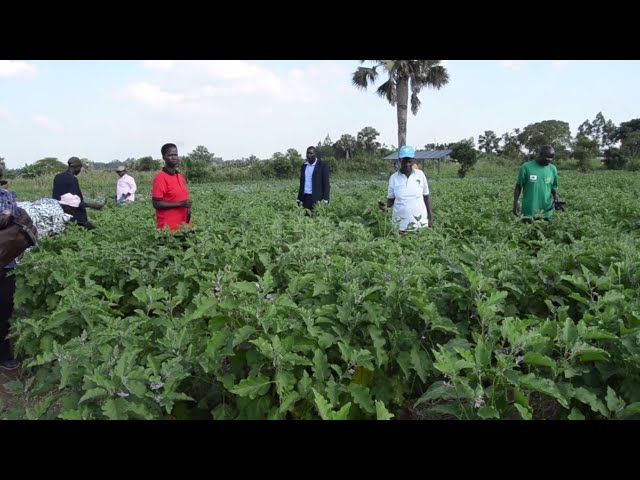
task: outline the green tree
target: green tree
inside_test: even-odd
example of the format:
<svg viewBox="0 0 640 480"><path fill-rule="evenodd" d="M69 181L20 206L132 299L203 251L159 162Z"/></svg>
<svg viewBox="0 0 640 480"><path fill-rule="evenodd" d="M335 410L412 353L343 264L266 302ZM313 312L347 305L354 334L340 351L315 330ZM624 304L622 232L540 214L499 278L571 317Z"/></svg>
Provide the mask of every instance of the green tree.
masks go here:
<svg viewBox="0 0 640 480"><path fill-rule="evenodd" d="M370 155L376 152L380 147L380 143L376 141L377 137L381 134L373 127L367 126L362 129L357 135L357 139L358 147L365 152Z"/></svg>
<svg viewBox="0 0 640 480"><path fill-rule="evenodd" d="M586 136L578 136L574 150L573 155L578 161L578 171L587 172L590 168L589 160L596 157L599 152L599 143L597 139L592 139Z"/></svg>
<svg viewBox="0 0 640 480"><path fill-rule="evenodd" d="M479 135L478 140L478 146L480 150L484 150L486 154L490 154L499 150L499 144L500 140L493 130L488 130L490 131L485 131L483 135Z"/></svg>
<svg viewBox="0 0 640 480"><path fill-rule="evenodd" d="M135 170L142 171L152 171L161 170L163 163L159 160L155 160L150 156L145 156L135 161Z"/></svg>
<svg viewBox="0 0 640 480"><path fill-rule="evenodd" d="M391 105L396 107L398 130L398 146L406 145L407 122L409 99L409 91L411 91L411 112L416 115L421 105L418 95L424 87L440 89L449 82L449 74L445 67L440 64L441 60L369 60L375 64L370 67L359 67L352 75L352 82L355 87L366 90L369 84L374 84L379 74L377 69L382 69L388 79L375 90L379 96L386 99ZM362 59L361 64L368 61Z"/></svg>
<svg viewBox="0 0 640 480"><path fill-rule="evenodd" d="M338 141L334 145L337 153L344 158L348 159L354 155L353 154L356 150L358 144L356 138L349 134L343 134Z"/></svg>
<svg viewBox="0 0 640 480"><path fill-rule="evenodd" d="M571 136L569 124L567 122L555 120L547 120L529 125L528 124L517 137L520 144L528 150L530 156L535 156L542 145L549 144L553 146L558 158L567 158L570 151L571 143Z"/></svg>
<svg viewBox="0 0 640 480"><path fill-rule="evenodd" d="M458 176L463 179L466 175L473 167L477 161L477 152L474 147L473 139L466 139L457 143L452 146L452 152L450 153L450 157L457 161L459 165Z"/></svg>
<svg viewBox="0 0 640 480"><path fill-rule="evenodd" d="M619 148L613 147L609 147L604 153L604 163L607 169L614 170L622 170L627 162L627 160Z"/></svg>

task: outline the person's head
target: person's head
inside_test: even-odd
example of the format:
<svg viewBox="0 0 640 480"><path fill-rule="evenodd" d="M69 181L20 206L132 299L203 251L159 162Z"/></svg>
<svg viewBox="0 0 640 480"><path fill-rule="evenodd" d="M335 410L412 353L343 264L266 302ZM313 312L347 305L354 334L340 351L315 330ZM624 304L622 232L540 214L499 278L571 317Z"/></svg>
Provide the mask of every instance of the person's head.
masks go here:
<svg viewBox="0 0 640 480"><path fill-rule="evenodd" d="M79 158L74 156L74 157L69 158L68 162L68 170L72 173L77 176L80 172L82 169L82 162Z"/></svg>
<svg viewBox="0 0 640 480"><path fill-rule="evenodd" d="M119 166L116 168L116 172L119 177L121 177L126 174L127 170L126 171L126 167L122 166Z"/></svg>
<svg viewBox="0 0 640 480"><path fill-rule="evenodd" d="M8 181L6 180L0 180L0 188L5 189L5 190L8 189ZM2 169L1 165L0 167L0 171Z"/></svg>
<svg viewBox="0 0 640 480"><path fill-rule="evenodd" d="M406 145L401 147L398 154L400 161L400 171L406 174L411 171L415 156L415 148L408 145Z"/></svg>
<svg viewBox="0 0 640 480"><path fill-rule="evenodd" d="M312 146L309 146L306 151L306 158L310 165L311 164L315 163L315 162L317 158L316 147Z"/></svg>
<svg viewBox="0 0 640 480"><path fill-rule="evenodd" d="M537 162L544 166L549 165L553 160L555 155L555 151L552 145L544 145L540 147L538 158Z"/></svg>
<svg viewBox="0 0 640 480"><path fill-rule="evenodd" d="M177 146L172 143L167 143L162 146L161 151L162 156L164 161L167 168L174 169L178 167L179 161Z"/></svg>

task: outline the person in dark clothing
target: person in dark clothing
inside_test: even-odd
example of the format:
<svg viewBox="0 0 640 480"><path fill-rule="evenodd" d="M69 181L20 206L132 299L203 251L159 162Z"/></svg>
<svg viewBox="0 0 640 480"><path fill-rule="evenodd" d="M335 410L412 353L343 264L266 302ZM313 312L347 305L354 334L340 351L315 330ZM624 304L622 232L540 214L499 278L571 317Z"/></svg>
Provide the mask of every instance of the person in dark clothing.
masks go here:
<svg viewBox="0 0 640 480"><path fill-rule="evenodd" d="M74 220L80 225L89 230L96 228L88 219L87 208L101 209L103 205L99 205L92 202L85 202L82 194L77 176L82 171L82 161L77 157L71 157L68 161L68 169L64 172L59 173L54 177L53 186L52 198L59 201L63 195L68 194L77 195L80 199L80 205L76 207L70 207L66 205L61 205L67 214L72 215Z"/></svg>
<svg viewBox="0 0 640 480"><path fill-rule="evenodd" d="M317 202L329 203L330 184L328 164L317 158L316 148L312 146L307 148L306 155L307 161L301 166L300 175L300 182L297 200L298 205L302 205L306 209L312 210Z"/></svg>
<svg viewBox="0 0 640 480"><path fill-rule="evenodd" d="M11 274L16 266L16 261L12 260L6 265L0 265L0 370L15 370L20 366L20 362L13 357L10 344L7 338L10 326L9 321L13 313L14 305L14 297L16 286L16 282L15 277ZM15 196L10 194L6 189L0 189L0 230L6 228L19 214L15 200ZM0 163L0 177L4 171L2 163Z"/></svg>

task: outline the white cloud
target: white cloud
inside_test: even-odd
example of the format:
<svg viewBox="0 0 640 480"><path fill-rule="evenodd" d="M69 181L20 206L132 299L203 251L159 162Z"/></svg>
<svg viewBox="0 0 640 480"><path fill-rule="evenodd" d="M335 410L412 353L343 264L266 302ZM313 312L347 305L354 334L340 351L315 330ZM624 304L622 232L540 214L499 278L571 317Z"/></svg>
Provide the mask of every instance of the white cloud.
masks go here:
<svg viewBox="0 0 640 480"><path fill-rule="evenodd" d="M40 73L36 65L23 61L0 60L0 78L27 78L36 76Z"/></svg>
<svg viewBox="0 0 640 480"><path fill-rule="evenodd" d="M5 108L1 107L0 108L0 118L3 118L10 119L11 117L9 110Z"/></svg>
<svg viewBox="0 0 640 480"><path fill-rule="evenodd" d="M57 131L61 131L63 129L61 124L57 121L46 116L42 114L35 114L34 117L34 122L39 125L43 126L51 130Z"/></svg>
<svg viewBox="0 0 640 480"><path fill-rule="evenodd" d="M178 93L170 93L164 90L161 87L142 81L127 86L116 94L118 97L135 101L154 108L160 108L178 104L184 100L185 95Z"/></svg>
<svg viewBox="0 0 640 480"><path fill-rule="evenodd" d="M503 60L502 63L503 67L514 71L518 71L522 69L522 67L528 62L525 60Z"/></svg>
<svg viewBox="0 0 640 480"><path fill-rule="evenodd" d="M175 61L171 60L148 60L143 62L143 66L151 70L161 71L165 72L173 69L175 65Z"/></svg>
<svg viewBox="0 0 640 480"><path fill-rule="evenodd" d="M568 66L569 62L568 60L555 60L551 62L552 67L558 70L560 70L564 69Z"/></svg>
<svg viewBox="0 0 640 480"><path fill-rule="evenodd" d="M260 96L267 100L294 101L306 103L317 102L321 96L317 83L323 81L323 75L330 77L339 74L346 74L341 67L329 62L323 65L312 65L304 69L296 68L283 73L279 73L262 65L241 60L187 61L153 61L143 61L143 66L157 76L152 79L157 86L152 86L147 80L127 87L125 97L152 106L175 103L184 100L199 100L208 99L211 103L217 98ZM169 95L168 90L175 92Z"/></svg>

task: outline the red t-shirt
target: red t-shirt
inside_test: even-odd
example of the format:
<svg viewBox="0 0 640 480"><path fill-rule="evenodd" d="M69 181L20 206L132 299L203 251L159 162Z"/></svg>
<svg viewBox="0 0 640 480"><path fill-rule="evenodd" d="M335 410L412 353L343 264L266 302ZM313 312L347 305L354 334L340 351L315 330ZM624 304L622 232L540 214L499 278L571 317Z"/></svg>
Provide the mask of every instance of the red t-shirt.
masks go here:
<svg viewBox="0 0 640 480"><path fill-rule="evenodd" d="M179 202L189 199L189 192L184 178L180 173L170 174L162 170L154 178L152 186L152 198L158 199L168 202ZM187 223L187 216L188 208L184 207L178 207L169 209L156 209L157 228L162 229L166 224L172 230L178 230L182 224ZM193 225L190 220L188 225Z"/></svg>

